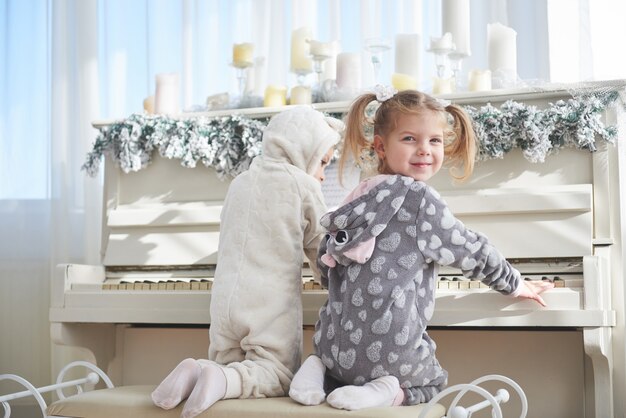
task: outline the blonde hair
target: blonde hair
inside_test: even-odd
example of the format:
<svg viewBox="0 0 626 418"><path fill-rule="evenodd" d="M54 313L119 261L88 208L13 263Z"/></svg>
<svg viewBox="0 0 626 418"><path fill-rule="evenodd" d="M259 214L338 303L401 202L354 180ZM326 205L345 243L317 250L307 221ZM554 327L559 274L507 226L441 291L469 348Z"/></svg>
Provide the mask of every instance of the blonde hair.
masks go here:
<svg viewBox="0 0 626 418"><path fill-rule="evenodd" d="M444 150L445 162L450 168L451 175L456 179L462 181L467 179L472 175L477 148L476 138L469 115L460 106L453 104L445 105L431 96L415 90L405 90L398 93L381 103L374 115L373 120L366 115L367 108L376 98L375 94L371 93L364 94L357 98L352 104L347 115L345 136L339 164L339 175L341 180L344 166L352 157L358 165L363 165L365 155L375 155L372 141L368 140L368 136L379 135L384 139L396 126L397 117L399 113L416 115L426 111L431 111L440 114L444 125ZM384 161L378 159L378 172L386 175ZM455 175L454 170L462 166L462 175ZM367 135L364 130L373 128L373 135Z"/></svg>

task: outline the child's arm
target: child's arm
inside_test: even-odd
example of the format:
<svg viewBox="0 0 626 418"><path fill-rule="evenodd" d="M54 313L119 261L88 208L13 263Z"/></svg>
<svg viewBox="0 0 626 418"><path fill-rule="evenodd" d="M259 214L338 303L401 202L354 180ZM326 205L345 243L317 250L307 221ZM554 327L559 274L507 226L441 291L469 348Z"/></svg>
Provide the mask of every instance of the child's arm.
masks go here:
<svg viewBox="0 0 626 418"><path fill-rule="evenodd" d="M320 273L318 261L318 250L325 233L324 229L320 224L321 217L325 214L327 209L321 194L315 193L311 193L303 198L303 215L304 219L303 242L303 249L306 256L309 261L309 265L313 273L313 277L315 281L320 282Z"/></svg>
<svg viewBox="0 0 626 418"><path fill-rule="evenodd" d="M328 289L328 273L330 267L325 264L321 260L322 255L326 254L327 248L327 241L326 237L323 237L320 243L318 252L317 257L317 262L316 262L319 273L319 281L324 289Z"/></svg>
<svg viewBox="0 0 626 418"><path fill-rule="evenodd" d="M549 284L539 284L529 283L522 280L521 275L488 240L484 235L467 229L464 224L453 215L436 191L427 187L418 202L419 206L417 219L418 237L418 247L427 259L429 258L441 265L448 265L459 268L467 278L480 280L495 290L503 294L532 299L545 307L545 303L539 294L553 286Z"/></svg>

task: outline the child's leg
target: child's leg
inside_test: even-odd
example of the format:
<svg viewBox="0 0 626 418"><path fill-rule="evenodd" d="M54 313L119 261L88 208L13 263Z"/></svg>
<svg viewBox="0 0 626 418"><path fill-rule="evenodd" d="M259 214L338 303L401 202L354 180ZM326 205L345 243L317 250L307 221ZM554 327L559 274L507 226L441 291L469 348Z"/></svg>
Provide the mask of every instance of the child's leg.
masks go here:
<svg viewBox="0 0 626 418"><path fill-rule="evenodd" d="M404 397L403 391L400 387L398 379L393 376L383 376L361 386L355 386L351 385L340 387L329 394L326 400L328 404L337 409L356 410L369 407L394 406L402 404Z"/></svg>
<svg viewBox="0 0 626 418"><path fill-rule="evenodd" d="M154 404L164 409L170 409L176 407L181 401L189 396L195 385L201 370L201 366L195 359L187 358L178 364L174 370L166 377L152 393L151 396Z"/></svg>
<svg viewBox="0 0 626 418"><path fill-rule="evenodd" d="M304 362L295 375L290 385L289 396L298 403L305 405L317 405L323 402L325 398L324 385L324 381L325 367L318 356L311 355Z"/></svg>
<svg viewBox="0 0 626 418"><path fill-rule="evenodd" d="M406 398L406 405L414 405L422 403L427 403L435 396L445 388L445 384L441 385L435 385L416 387L412 387L407 389Z"/></svg>
<svg viewBox="0 0 626 418"><path fill-rule="evenodd" d="M219 400L227 398L235 398L241 396L241 378L235 370L222 367L211 361L206 361L201 363L201 372L196 384L187 401L181 414L181 418L191 418L198 415L210 407ZM236 393L228 393L228 389L235 390Z"/></svg>

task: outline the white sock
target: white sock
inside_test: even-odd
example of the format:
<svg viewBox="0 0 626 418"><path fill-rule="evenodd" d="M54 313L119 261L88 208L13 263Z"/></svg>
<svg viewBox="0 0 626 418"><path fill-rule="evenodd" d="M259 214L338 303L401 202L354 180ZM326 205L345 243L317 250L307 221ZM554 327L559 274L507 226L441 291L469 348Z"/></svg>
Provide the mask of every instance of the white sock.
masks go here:
<svg viewBox="0 0 626 418"><path fill-rule="evenodd" d="M356 410L371 407L392 406L400 390L399 382L397 378L393 376L383 376L361 386L348 385L336 389L329 394L326 400L328 404L337 409Z"/></svg>
<svg viewBox="0 0 626 418"><path fill-rule="evenodd" d="M325 367L318 356L312 355L306 359L297 372L291 382L289 393L290 398L299 403L305 405L318 405L322 403L326 396L324 390L324 381Z"/></svg>
<svg viewBox="0 0 626 418"><path fill-rule="evenodd" d="M181 418L191 418L198 415L210 407L219 400L224 399L226 392L227 383L225 374L217 364L213 363L206 363L201 366L202 368L196 384L185 405L181 414Z"/></svg>
<svg viewBox="0 0 626 418"><path fill-rule="evenodd" d="M181 401L189 396L195 385L201 370L200 364L196 360L191 358L187 358L178 364L175 368L157 387L152 393L151 397L155 405L167 410L176 407Z"/></svg>

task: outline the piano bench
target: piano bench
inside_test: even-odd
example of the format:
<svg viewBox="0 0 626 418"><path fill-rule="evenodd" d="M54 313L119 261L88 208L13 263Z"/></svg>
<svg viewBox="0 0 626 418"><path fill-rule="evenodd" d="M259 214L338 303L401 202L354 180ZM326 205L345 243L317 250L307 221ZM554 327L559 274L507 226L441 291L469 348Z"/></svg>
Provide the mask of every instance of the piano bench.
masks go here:
<svg viewBox="0 0 626 418"><path fill-rule="evenodd" d="M150 395L155 386L124 386L87 392L69 397L51 404L46 411L48 417L99 418L179 418L182 410L183 404L171 410L163 410L153 405ZM251 417L266 418L348 417L353 418L416 418L426 405L379 408L368 408L358 411L347 411L334 409L326 404L315 406L301 406L287 397L278 398L248 399L236 399L219 401L197 418L247 418ZM437 404L425 418L441 418L445 413L445 407Z"/></svg>

